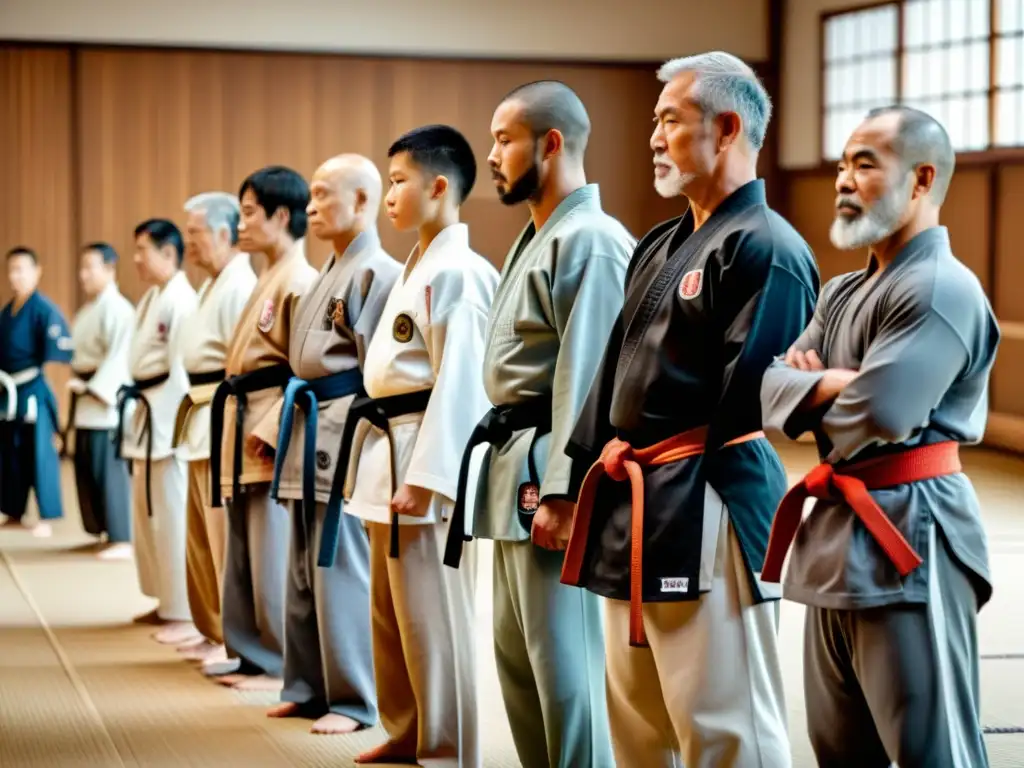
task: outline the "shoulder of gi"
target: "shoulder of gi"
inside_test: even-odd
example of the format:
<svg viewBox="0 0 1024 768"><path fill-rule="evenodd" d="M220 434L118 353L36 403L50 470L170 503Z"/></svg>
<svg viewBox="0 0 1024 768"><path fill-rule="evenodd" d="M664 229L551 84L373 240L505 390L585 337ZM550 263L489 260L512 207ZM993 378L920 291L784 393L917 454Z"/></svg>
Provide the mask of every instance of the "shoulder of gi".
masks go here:
<svg viewBox="0 0 1024 768"><path fill-rule="evenodd" d="M427 279L426 285L430 295L430 306L438 309L430 313L436 317L443 309L460 304L468 304L487 312L492 304L500 278L498 271L486 258L470 249L460 249L447 254L443 262L437 265Z"/></svg>

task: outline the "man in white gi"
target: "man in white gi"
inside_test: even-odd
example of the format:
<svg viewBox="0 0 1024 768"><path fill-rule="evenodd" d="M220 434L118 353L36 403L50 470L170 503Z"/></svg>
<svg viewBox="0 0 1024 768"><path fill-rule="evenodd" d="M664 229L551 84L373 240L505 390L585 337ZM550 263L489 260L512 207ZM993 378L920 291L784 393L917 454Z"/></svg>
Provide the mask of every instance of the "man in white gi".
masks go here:
<svg viewBox="0 0 1024 768"><path fill-rule="evenodd" d="M185 567L187 472L185 463L172 446L176 409L189 387L179 344L185 319L196 309L197 296L181 267L184 250L182 235L173 223L164 219L149 219L135 228L136 248L134 258L141 280L150 287L137 305L135 327L129 353L129 364L132 382L119 392L119 444L122 454L132 462L134 552L141 592L157 599L156 617L166 625L155 636L160 642L176 644L194 632L188 603Z"/></svg>
<svg viewBox="0 0 1024 768"><path fill-rule="evenodd" d="M305 254L309 189L305 179L291 168L270 165L249 175L240 186L239 248L249 254L263 253L268 262L243 310L227 353L225 381L220 384L211 403L211 506L218 509L227 496L228 538L225 559L221 608L224 638L228 653L241 659L238 673L221 676L218 682L245 690L280 690L282 686L285 600L291 519L287 510L269 495L274 472L273 449L277 445L279 413L277 405L292 374L288 361L292 319L298 301L318 276Z"/></svg>
<svg viewBox="0 0 1024 768"><path fill-rule="evenodd" d="M273 717L302 716L316 718L312 733L344 733L377 724L377 704L370 639L369 548L367 532L358 517L339 514L340 498L335 499L335 517L341 524L326 535L338 541L336 557L326 568L316 567L334 475L347 469L349 456L340 454L342 433L350 403L363 389L361 366L387 299L402 270L398 262L382 249L376 226L383 193L380 172L367 157L346 154L327 160L313 175L310 187L309 228L317 238L333 243L334 249L310 290L300 299L291 329L289 352L294 377L287 386L278 439L271 496L282 499L293 517L286 601L283 702L268 713Z"/></svg>
<svg viewBox="0 0 1024 768"><path fill-rule="evenodd" d="M946 130L930 115L904 106L874 109L848 139L838 169L832 243L843 250L868 248L866 268L834 278L824 287L814 317L792 348L766 371L761 393L766 426L793 439L810 430L823 461L787 494L776 514L762 578L777 582L791 541L793 545L784 597L807 605L804 638L804 684L809 735L819 764L843 768L984 768L989 764L980 721L977 615L993 594L986 538L976 493L959 460L959 444L977 444L985 433L990 375L1000 338L999 326L977 276L954 256L939 214L954 172L955 154ZM801 524L804 500L815 497L813 510Z"/></svg>
<svg viewBox="0 0 1024 768"><path fill-rule="evenodd" d="M495 541L493 622L498 675L519 758L529 768L609 767L613 765L605 704L603 631L598 597L560 584L564 542L572 513L565 445L599 364L608 335L622 302L624 277L635 240L620 223L602 210L598 185L586 183L584 158L590 132L590 117L577 95L563 83L546 81L522 85L507 96L496 109L491 127L495 142L488 159L501 201L507 205L527 203L531 218L505 259L500 287L490 313L484 375L488 398L494 407L474 433L464 455L461 487L445 562L458 568L465 504L477 500L471 534ZM467 485L471 450L477 443L489 444L477 486Z"/></svg>
<svg viewBox="0 0 1024 768"><path fill-rule="evenodd" d="M118 456L114 438L117 425L117 394L122 387L130 383L129 354L134 325L135 307L120 293L116 280L119 254L106 242L94 242L82 248L79 266L79 279L86 301L76 315L72 325L72 378L68 381L69 411L64 434L64 452L72 448L78 501L85 532L98 536L106 534L107 546L97 554L102 559L118 560L131 558L132 494L128 463ZM73 446L68 443L73 432Z"/></svg>
<svg viewBox="0 0 1024 768"><path fill-rule="evenodd" d="M580 487L562 578L604 598L609 719L617 764L647 768L790 767L791 759L778 650L778 590L765 588L757 577L772 517L786 487L786 470L761 431L760 386L765 368L797 338L813 311L819 280L813 253L791 226L768 206L756 168L772 109L768 95L750 66L728 53L714 52L667 62L658 73L662 83L651 140L657 192L667 198L686 197L686 213L658 225L642 238L630 262L623 309L608 345L604 363L570 440L575 488Z"/></svg>
<svg viewBox="0 0 1024 768"><path fill-rule="evenodd" d="M228 660L223 644L220 597L226 539L226 521L223 510L210 507L210 400L225 375L227 350L241 314L257 282L249 255L237 250L240 211L237 197L223 192L208 192L192 198L184 205L188 217L185 235L186 257L208 275L199 291L197 311L186 320L182 340L182 352L190 388L179 408L175 436L182 457L188 461L187 541L186 564L189 603L197 634L196 641L181 649L186 658L202 660L207 674L223 674L234 670L239 661Z"/></svg>
<svg viewBox="0 0 1024 768"><path fill-rule="evenodd" d="M482 760L477 708L473 621L476 561L459 573L443 567L442 555L463 449L474 425L488 409L482 375L486 320L499 277L493 266L470 248L468 227L460 221L460 208L475 182L476 164L468 140L452 127L435 124L410 131L391 144L387 213L398 231L416 230L419 241L407 259L404 272L394 286L365 356L364 373L365 398L356 399L349 410L341 454L353 445L345 491L345 512L364 520L369 530L373 652L379 711L388 741L356 758L359 763L406 763L477 768ZM336 549L325 531L319 565L331 565ZM324 531L338 525L329 516Z"/></svg>

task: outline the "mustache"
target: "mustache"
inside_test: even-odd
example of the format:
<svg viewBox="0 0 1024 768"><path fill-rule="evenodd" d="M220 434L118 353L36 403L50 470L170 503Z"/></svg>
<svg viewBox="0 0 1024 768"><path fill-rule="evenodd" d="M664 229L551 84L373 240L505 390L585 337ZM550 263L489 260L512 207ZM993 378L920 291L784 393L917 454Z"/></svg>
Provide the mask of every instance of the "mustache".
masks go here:
<svg viewBox="0 0 1024 768"><path fill-rule="evenodd" d="M495 170L491 171L492 180L496 181L507 182L506 177L502 174Z"/></svg>
<svg viewBox="0 0 1024 768"><path fill-rule="evenodd" d="M853 209L858 213L863 213L865 207L856 198L845 196L839 196L836 200L835 207L837 210L842 207L848 207Z"/></svg>

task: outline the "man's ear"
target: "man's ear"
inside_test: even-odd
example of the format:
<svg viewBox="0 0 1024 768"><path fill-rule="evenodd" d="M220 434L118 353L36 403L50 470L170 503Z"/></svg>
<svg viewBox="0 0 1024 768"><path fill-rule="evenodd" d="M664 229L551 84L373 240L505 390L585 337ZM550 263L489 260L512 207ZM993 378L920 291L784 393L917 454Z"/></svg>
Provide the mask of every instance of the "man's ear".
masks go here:
<svg viewBox="0 0 1024 768"><path fill-rule="evenodd" d="M565 144L563 134L557 129L551 129L546 134L544 138L543 151L543 160L551 157L563 151Z"/></svg>

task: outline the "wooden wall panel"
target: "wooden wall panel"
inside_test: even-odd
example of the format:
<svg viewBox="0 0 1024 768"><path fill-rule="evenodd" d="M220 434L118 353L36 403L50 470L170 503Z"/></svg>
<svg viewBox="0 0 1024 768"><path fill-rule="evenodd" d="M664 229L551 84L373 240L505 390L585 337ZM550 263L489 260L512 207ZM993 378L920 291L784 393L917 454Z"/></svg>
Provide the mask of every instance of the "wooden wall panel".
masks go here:
<svg viewBox="0 0 1024 768"><path fill-rule="evenodd" d="M1021 254L1024 241L1024 165L999 167L997 187L999 195L996 207L996 218L999 224L996 235L995 264L996 285L994 296L997 313L1001 319L1017 323L1024 323L1024 301L1021 294L1024 289L1024 259ZM1024 393L1019 376L1016 380L1016 386ZM1018 374L1024 374L1024 369L1018 369ZM1024 408L1019 412L1024 416Z"/></svg>
<svg viewBox="0 0 1024 768"><path fill-rule="evenodd" d="M57 302L69 315L78 302L75 227L73 141L72 57L67 49L26 47L22 48L0 48L0 116L0 253L16 245L26 245L38 251L42 266L41 290ZM54 366L48 373L64 408L64 387L68 374L65 366ZM5 271L0 283L0 302L5 304L11 299Z"/></svg>

